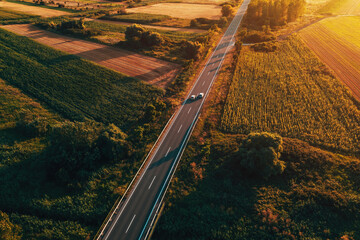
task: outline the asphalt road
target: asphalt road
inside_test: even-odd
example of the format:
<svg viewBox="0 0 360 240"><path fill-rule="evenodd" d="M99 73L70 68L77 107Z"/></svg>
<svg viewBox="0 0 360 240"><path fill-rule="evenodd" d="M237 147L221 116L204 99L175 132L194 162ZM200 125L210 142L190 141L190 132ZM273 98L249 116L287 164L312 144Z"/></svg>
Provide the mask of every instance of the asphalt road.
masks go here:
<svg viewBox="0 0 360 240"><path fill-rule="evenodd" d="M153 220L159 207L173 173L180 158L189 137L198 117L202 106L227 52L234 44L234 37L245 13L250 0L245 0L213 53L193 87L189 95L198 95L200 92L206 94L203 98L192 101L188 99L183 104L168 129L164 134L158 147L154 149L154 153L145 168L133 189L115 213L101 235L98 239L113 240L117 240L124 239L128 240L139 239L145 239L148 233Z"/></svg>

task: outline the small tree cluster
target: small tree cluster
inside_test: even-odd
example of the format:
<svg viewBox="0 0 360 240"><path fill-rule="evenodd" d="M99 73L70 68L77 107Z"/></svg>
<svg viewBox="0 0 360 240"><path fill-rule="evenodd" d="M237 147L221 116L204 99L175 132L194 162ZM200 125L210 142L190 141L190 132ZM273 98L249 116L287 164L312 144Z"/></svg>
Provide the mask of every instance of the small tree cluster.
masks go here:
<svg viewBox="0 0 360 240"><path fill-rule="evenodd" d="M68 183L75 179L80 181L86 178L91 171L102 164L113 161L118 161L127 158L130 153L130 147L126 140L127 136L119 128L112 124L107 126L91 121L86 122L66 122L52 128L49 133L50 141L50 145L46 154L48 167L48 174L59 182Z"/></svg>
<svg viewBox="0 0 360 240"><path fill-rule="evenodd" d="M221 10L222 16L227 18L232 16L233 14L234 16L235 11L233 7L231 5L227 4L223 5Z"/></svg>
<svg viewBox="0 0 360 240"><path fill-rule="evenodd" d="M182 46L183 54L184 58L189 59L198 60L204 48L203 44L197 41L194 42L190 41L184 41L182 42Z"/></svg>
<svg viewBox="0 0 360 240"><path fill-rule="evenodd" d="M164 43L164 39L160 34L156 32L152 32L147 30L140 25L136 24L135 24L126 28L125 34L125 38L128 43L134 47L146 47L159 46Z"/></svg>
<svg viewBox="0 0 360 240"><path fill-rule="evenodd" d="M283 172L285 168L285 164L283 161L279 160L283 142L281 137L278 135L265 132L260 133L250 133L247 137L243 142L241 148L239 149L240 157L240 162L241 166L245 168L249 173L261 176L266 179L272 175L279 174Z"/></svg>
<svg viewBox="0 0 360 240"><path fill-rule="evenodd" d="M305 0L253 0L249 5L247 12L247 22L251 23L255 22L262 27L262 25L279 26L284 25L295 20L304 13L306 3Z"/></svg>

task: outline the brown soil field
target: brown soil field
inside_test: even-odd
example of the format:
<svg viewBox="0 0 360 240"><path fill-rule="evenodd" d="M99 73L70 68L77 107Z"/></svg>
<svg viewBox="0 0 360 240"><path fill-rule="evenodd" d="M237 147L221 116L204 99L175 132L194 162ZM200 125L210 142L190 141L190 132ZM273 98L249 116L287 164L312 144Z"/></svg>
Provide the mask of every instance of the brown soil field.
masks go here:
<svg viewBox="0 0 360 240"><path fill-rule="evenodd" d="M43 30L29 24L18 24L16 25L6 25L1 27L17 34L31 38L40 43L67 53L79 56L83 58L94 62L98 64L127 75L133 77L140 79L154 85L164 88L176 75L179 69L179 65L154 58L142 55L132 52L100 44L77 39L61 35Z"/></svg>
<svg viewBox="0 0 360 240"><path fill-rule="evenodd" d="M5 8L16 11L24 12L30 14L36 15L44 17L52 17L64 15L69 15L70 13L62 11L50 9L48 8L39 7L31 6L20 4L18 4L10 2L0 1L0 6L1 8Z"/></svg>
<svg viewBox="0 0 360 240"><path fill-rule="evenodd" d="M333 70L336 76L346 85L351 89L355 96L360 102L360 48L353 44L343 39L333 32L328 30L327 28L320 24L314 24L300 31L300 35L304 41L308 46L329 68Z"/></svg>
<svg viewBox="0 0 360 240"><path fill-rule="evenodd" d="M216 5L204 4L200 4L178 3L161 3L157 4L134 8L129 8L125 10L129 13L141 13L160 14L164 14L173 17L188 19L200 18L219 19L221 16L221 7Z"/></svg>

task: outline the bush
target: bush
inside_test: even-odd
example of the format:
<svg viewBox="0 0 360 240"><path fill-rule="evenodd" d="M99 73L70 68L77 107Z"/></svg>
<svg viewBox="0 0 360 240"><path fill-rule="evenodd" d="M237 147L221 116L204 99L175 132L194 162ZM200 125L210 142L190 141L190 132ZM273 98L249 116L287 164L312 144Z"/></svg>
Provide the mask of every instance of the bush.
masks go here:
<svg viewBox="0 0 360 240"><path fill-rule="evenodd" d="M80 20L76 20L66 21L61 23L57 25L58 30L75 29L85 29L85 25L84 20L82 17Z"/></svg>
<svg viewBox="0 0 360 240"><path fill-rule="evenodd" d="M260 43L256 44L251 47L254 51L261 52L275 52L278 48L278 44L275 42L268 42L264 43Z"/></svg>
<svg viewBox="0 0 360 240"><path fill-rule="evenodd" d="M18 226L11 223L7 214L0 211L0 239L3 240L20 240L21 238L20 231L21 233L21 228Z"/></svg>
<svg viewBox="0 0 360 240"><path fill-rule="evenodd" d="M221 27L225 27L228 22L228 19L225 17L221 17L219 21L219 26Z"/></svg>
<svg viewBox="0 0 360 240"><path fill-rule="evenodd" d="M24 110L19 113L19 119L16 123L16 128L20 133L25 135L26 136L31 137L42 136L46 134L48 130L49 126L48 121L44 118L40 118L34 115L31 111L27 110Z"/></svg>
<svg viewBox="0 0 360 240"><path fill-rule="evenodd" d="M102 164L108 162L121 160L128 157L130 153L130 147L126 140L127 135L114 125L105 126L99 123L89 121L87 122L66 122L52 128L50 135L50 145L47 151L48 175L58 181L64 183L70 183L75 179L80 181L86 179L91 171Z"/></svg>
<svg viewBox="0 0 360 240"><path fill-rule="evenodd" d="M140 25L136 24L135 24L126 28L125 34L125 38L128 43L134 47L138 47L143 46L147 47L158 46L164 43L164 40L162 36L158 33L152 32L147 30Z"/></svg>
<svg viewBox="0 0 360 240"><path fill-rule="evenodd" d="M283 142L281 137L279 135L263 132L261 133L250 133L247 138L243 142L241 148L239 149L240 157L240 165L246 169L249 173L264 177L266 179L272 175L279 174L283 172L285 168L285 164L283 161L279 160Z"/></svg>
<svg viewBox="0 0 360 240"><path fill-rule="evenodd" d="M187 59L192 59L197 60L202 52L204 47L203 46L200 42L194 41L196 42L188 41L183 41L182 46L184 57Z"/></svg>
<svg viewBox="0 0 360 240"><path fill-rule="evenodd" d="M233 15L234 15L234 10L232 6L228 4L224 5L223 5L221 10L222 14L222 16L227 18Z"/></svg>

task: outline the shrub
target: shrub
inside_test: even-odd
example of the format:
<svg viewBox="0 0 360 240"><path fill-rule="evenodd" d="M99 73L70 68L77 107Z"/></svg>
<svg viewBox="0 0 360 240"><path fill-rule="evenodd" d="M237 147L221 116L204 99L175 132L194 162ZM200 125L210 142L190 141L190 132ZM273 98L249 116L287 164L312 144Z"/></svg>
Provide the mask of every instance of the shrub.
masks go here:
<svg viewBox="0 0 360 240"><path fill-rule="evenodd" d="M48 130L49 126L48 121L44 118L40 118L34 115L31 111L27 110L24 110L19 113L19 119L16 123L16 129L23 134L29 137L41 136L46 134Z"/></svg>
<svg viewBox="0 0 360 240"><path fill-rule="evenodd" d="M188 59L192 59L197 60L200 56L203 50L203 46L200 42L194 41L196 42L189 41L185 41L182 43L183 53L185 58Z"/></svg>
<svg viewBox="0 0 360 240"><path fill-rule="evenodd" d="M256 44L251 47L254 51L261 52L275 52L278 48L278 44L275 42L268 42L264 43L260 43Z"/></svg>
<svg viewBox="0 0 360 240"><path fill-rule="evenodd" d="M105 126L99 123L92 121L86 122L66 122L52 128L50 134L50 145L47 151L48 174L56 180L63 183L70 183L75 179L80 181L86 179L90 172L102 164L107 162L120 160L128 157L130 153L130 147L126 141L127 135L114 125Z"/></svg>
<svg viewBox="0 0 360 240"><path fill-rule="evenodd" d="M219 26L221 27L225 27L228 22L228 19L225 17L221 17L219 21Z"/></svg>
<svg viewBox="0 0 360 240"><path fill-rule="evenodd" d="M80 20L77 20L65 21L58 25L57 24L58 30L75 29L85 29L85 25L84 20L82 17Z"/></svg>
<svg viewBox="0 0 360 240"><path fill-rule="evenodd" d="M131 45L134 47L138 47L143 46L147 47L158 46L165 42L164 41L163 37L158 33L152 32L147 30L140 25L136 24L135 24L126 28L125 35L126 41Z"/></svg>
<svg viewBox="0 0 360 240"><path fill-rule="evenodd" d="M222 16L227 18L228 17L232 16L234 14L234 10L232 6L228 4L224 5L223 5L221 10L222 14Z"/></svg>
<svg viewBox="0 0 360 240"><path fill-rule="evenodd" d="M192 19L190 22L190 27L192 27L196 28L198 25L198 23L196 19Z"/></svg>
<svg viewBox="0 0 360 240"><path fill-rule="evenodd" d="M21 233L21 228L18 226L10 222L9 218L7 214L0 211L0 239L3 240L20 240L21 238L20 231Z"/></svg>
<svg viewBox="0 0 360 240"><path fill-rule="evenodd" d="M272 175L279 174L283 172L285 168L285 164L283 161L279 160L283 142L281 137L279 135L263 132L261 133L250 133L247 137L243 142L241 148L239 149L240 157L240 165L246 169L249 173L264 177L266 179Z"/></svg>

